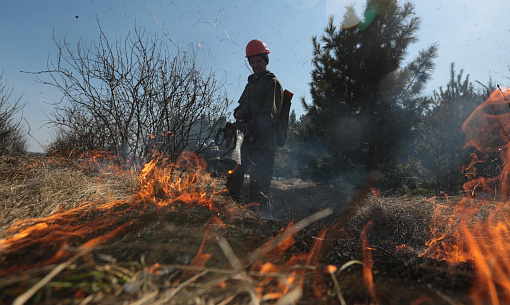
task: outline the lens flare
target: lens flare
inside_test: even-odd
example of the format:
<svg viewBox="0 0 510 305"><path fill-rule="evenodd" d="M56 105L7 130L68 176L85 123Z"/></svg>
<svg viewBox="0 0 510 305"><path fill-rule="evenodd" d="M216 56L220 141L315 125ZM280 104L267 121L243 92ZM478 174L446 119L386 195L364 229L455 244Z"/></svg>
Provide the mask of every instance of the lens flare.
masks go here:
<svg viewBox="0 0 510 305"><path fill-rule="evenodd" d="M365 11L364 15L360 22L358 24L358 29L362 31L368 28L376 16L379 11L379 4L376 4L371 7Z"/></svg>

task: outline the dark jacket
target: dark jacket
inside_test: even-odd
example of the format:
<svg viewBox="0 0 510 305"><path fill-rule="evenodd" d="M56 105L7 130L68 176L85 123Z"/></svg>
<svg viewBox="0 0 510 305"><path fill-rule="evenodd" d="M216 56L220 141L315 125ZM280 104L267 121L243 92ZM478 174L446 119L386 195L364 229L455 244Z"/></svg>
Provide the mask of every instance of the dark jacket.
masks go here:
<svg viewBox="0 0 510 305"><path fill-rule="evenodd" d="M273 73L266 71L264 74L258 75L253 74L248 77L248 82L239 100L239 105L235 111L242 110L243 116L248 122L249 135L247 140L251 144L260 149L276 150L277 144L277 134L276 130L283 99L283 89L279 81Z"/></svg>

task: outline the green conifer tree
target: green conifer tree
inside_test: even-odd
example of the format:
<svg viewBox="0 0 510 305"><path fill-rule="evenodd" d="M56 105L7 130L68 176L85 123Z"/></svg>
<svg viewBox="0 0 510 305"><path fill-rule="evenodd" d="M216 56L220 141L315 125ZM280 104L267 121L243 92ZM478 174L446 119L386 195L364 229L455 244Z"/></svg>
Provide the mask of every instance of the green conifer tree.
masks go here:
<svg viewBox="0 0 510 305"><path fill-rule="evenodd" d="M417 57L407 65L403 65L408 47L417 40L415 34L419 27L420 19L415 15L412 3L406 3L401 6L394 0L369 0L362 18L357 18L353 8L349 7L340 26L335 26L332 17L321 38L313 37L314 52L311 88L312 104L303 103L309 124L306 130L307 137L319 139L327 148L336 161L334 165L341 171L354 170L387 172L395 156L395 147L402 145L403 136L412 130L419 122L420 113L426 105L426 101L420 94L434 67L433 61L437 52L437 47L433 45L419 53ZM357 25L351 25L358 20Z"/></svg>
<svg viewBox="0 0 510 305"><path fill-rule="evenodd" d="M461 125L478 105L486 99L482 93L477 92L469 79L469 75L464 76L464 70L457 73L453 64L451 64L450 79L445 88L441 87L434 92L432 104L426 113L420 131L423 139L417 143L417 147L424 160L425 167L429 170L431 183L436 192L444 192L455 194L462 189L462 186L466 180L462 171L462 166L468 164L471 158L470 154L476 150L472 148L463 149L465 138Z"/></svg>

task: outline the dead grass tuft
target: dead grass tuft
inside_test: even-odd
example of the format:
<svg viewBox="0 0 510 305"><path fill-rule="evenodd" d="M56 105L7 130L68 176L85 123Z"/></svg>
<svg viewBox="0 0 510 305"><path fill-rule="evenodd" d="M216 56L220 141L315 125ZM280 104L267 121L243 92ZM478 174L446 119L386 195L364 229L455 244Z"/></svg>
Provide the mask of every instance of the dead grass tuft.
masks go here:
<svg viewBox="0 0 510 305"><path fill-rule="evenodd" d="M68 160L60 160L39 156L30 156L26 157L0 157L0 220L0 236L4 236L5 230L17 220L31 218L40 218L79 206L89 202L102 202L125 199L132 195L137 183L136 174L117 176L119 175L97 173L93 174L78 170Z"/></svg>
<svg viewBox="0 0 510 305"><path fill-rule="evenodd" d="M368 221L374 221L369 236L372 245L384 246L395 249L395 247L405 245L419 249L424 246L425 243L430 236L428 228L432 217L434 207L432 202L428 201L426 197L409 195L408 196L388 197L381 197L369 196L366 204L362 205L353 218L350 225L354 232L360 232Z"/></svg>

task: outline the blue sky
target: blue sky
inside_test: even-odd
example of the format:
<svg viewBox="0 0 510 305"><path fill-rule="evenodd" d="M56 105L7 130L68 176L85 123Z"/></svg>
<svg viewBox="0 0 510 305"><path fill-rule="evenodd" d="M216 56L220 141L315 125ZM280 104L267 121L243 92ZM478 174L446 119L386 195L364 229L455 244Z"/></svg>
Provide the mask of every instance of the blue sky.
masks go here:
<svg viewBox="0 0 510 305"><path fill-rule="evenodd" d="M285 87L295 94L293 108L299 115L304 113L299 101L303 96L308 101L312 51L311 36L320 36L327 24L328 16L334 15L337 25L341 21L346 5L353 4L360 13L366 1L360 0L189 0L146 0L152 16L143 0L26 0L4 1L0 13L0 70L9 87L13 87L15 97L23 94L22 101L25 105L23 115L30 124L31 134L43 145L49 144L52 134L48 127L42 127L53 108L51 103L60 100L61 94L53 87L37 83L34 75L19 71L45 71L47 59L54 59L57 51L52 36L61 41L65 36L68 42L74 45L80 41L89 42L98 39L98 19L104 32L111 38L123 37L137 25L143 27L149 32L161 33L154 16L168 36L183 49L190 47L196 48L198 63L205 68L211 68L220 79L224 79L229 99L237 101L251 72L244 58L244 49L247 42L255 38L265 41L271 51L268 69L275 73ZM508 20L510 9L510 2L506 0L414 0L416 14L423 19L418 35L419 41L409 49L409 61L421 50L437 42L439 49L434 78L427 86L428 92L445 85L449 78L450 63L455 62L457 69L464 69L472 81L488 82L489 77L503 86L510 85L509 63L510 59L510 24ZM30 140L30 151L43 151L36 141ZM177 48L170 43L170 52L177 53Z"/></svg>

